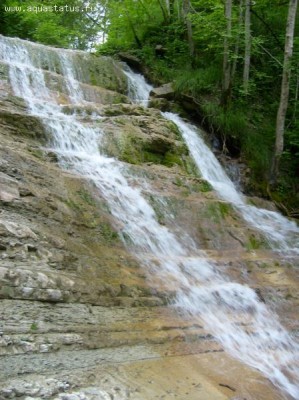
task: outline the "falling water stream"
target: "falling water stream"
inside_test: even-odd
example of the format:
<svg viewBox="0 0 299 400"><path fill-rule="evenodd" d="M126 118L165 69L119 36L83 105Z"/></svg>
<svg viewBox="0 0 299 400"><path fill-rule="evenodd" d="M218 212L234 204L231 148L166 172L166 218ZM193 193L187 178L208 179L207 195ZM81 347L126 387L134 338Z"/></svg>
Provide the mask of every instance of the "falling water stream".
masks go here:
<svg viewBox="0 0 299 400"><path fill-rule="evenodd" d="M168 119L174 122L178 127L189 148L190 152L204 179L208 181L217 192L221 198L230 203L237 209L248 223L259 230L263 232L273 247L281 251L286 251L299 253L299 229L295 222L289 220L278 213L246 204L246 201L243 195L237 191L233 183L229 178L212 152L202 139L199 130L194 126L185 122L178 115L167 112L162 114Z"/></svg>
<svg viewBox="0 0 299 400"><path fill-rule="evenodd" d="M132 251L150 275L156 274L173 284L178 289L174 305L187 313L201 317L206 327L228 352L241 361L259 370L283 391L295 399L299 399L299 346L264 303L260 302L254 290L236 282L231 282L195 244L191 237L188 247L186 243L187 232L182 232L178 235L165 226L160 225L153 209L142 192L142 185L135 181L134 186L130 185L129 170L125 164L114 158L107 157L98 150L103 133L98 124L82 122L76 114L66 115L48 84L45 70L56 72L58 61L68 93L70 102L78 108L86 102L77 77L73 59L74 52L60 49L49 49L44 46L33 44L16 39L0 37L0 59L9 65L10 82L16 95L21 97L26 101L29 113L40 119L49 135L49 141L59 157L61 166L77 173L93 182L107 202L119 228L119 233L127 247ZM265 233L272 241L281 243L281 248L296 248L294 238L298 231L296 225L277 214L246 205L245 201L225 175L220 165L199 137L196 129L173 114L167 113L163 115L177 124L203 176L211 183L222 198L234 204L248 222ZM147 104L148 94L151 87L146 85L143 77L128 70L124 70L130 82L130 94L141 104ZM262 218L260 228L257 218Z"/></svg>

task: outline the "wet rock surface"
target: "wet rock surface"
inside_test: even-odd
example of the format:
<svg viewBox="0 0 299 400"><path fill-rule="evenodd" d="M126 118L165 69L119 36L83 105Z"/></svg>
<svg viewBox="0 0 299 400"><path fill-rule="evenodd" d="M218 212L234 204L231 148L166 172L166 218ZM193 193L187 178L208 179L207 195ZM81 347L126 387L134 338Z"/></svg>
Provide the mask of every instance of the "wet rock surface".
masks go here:
<svg viewBox="0 0 299 400"><path fill-rule="evenodd" d="M175 96L175 92L172 83L168 83L156 88L155 88L151 91L150 95L155 98L161 98L169 100L173 100Z"/></svg>
<svg viewBox="0 0 299 400"><path fill-rule="evenodd" d="M47 149L49 141L40 120L27 115L24 103L11 93L5 68L1 66L0 147L0 399L115 400L190 399L241 399L270 400L281 399L281 394L261 375L226 355L222 347L204 328L201 320L183 315L171 305L177 287L156 277L150 277L124 246L119 234L121 228L111 215L108 204L90 182L60 168L54 153ZM298 317L299 303L298 289L299 275L295 260L281 257L270 251L262 236L247 226L235 210L227 203L219 200L207 182L200 178L177 131L171 123L161 119L155 109L146 110L130 104L112 104L118 99L129 100L116 92L109 97L105 91L104 100L92 106L84 104L81 109L83 123L95 123L103 132L103 141L98 145L124 161L124 169L130 170L132 184L144 181L142 191L153 207L160 224L171 227L173 231L182 226L218 267L235 280L252 286L279 315L283 323L297 336L299 331ZM167 216L163 212L166 203L170 212ZM68 111L72 108L63 97ZM93 88L90 94L102 90Z"/></svg>

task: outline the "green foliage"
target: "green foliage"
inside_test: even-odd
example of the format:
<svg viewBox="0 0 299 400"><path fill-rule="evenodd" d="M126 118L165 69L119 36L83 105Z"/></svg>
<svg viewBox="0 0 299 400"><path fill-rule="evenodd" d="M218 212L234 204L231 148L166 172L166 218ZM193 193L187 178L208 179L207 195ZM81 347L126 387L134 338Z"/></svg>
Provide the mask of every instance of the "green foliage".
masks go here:
<svg viewBox="0 0 299 400"><path fill-rule="evenodd" d="M245 44L244 17L240 19L240 1L233 2L231 34L227 34L223 0L190 0L190 12L184 16L181 0L170 1L172 6L168 14L165 0L108 0L104 2L93 0L68 0L68 6L81 8L87 4L96 7L94 12L5 12L5 6L20 6L20 0L2 0L0 8L0 33L62 47L87 48L100 30L105 34L106 42L97 48L101 54L113 54L126 50L139 57L148 71L152 81L158 84L173 81L178 99L181 93L192 96L198 105L198 114L207 129L220 139L223 150L240 155L251 168L251 187L258 188L266 195L268 174L274 147L276 115L279 101L288 3L280 0L261 0L251 3L251 60L248 90L244 90L243 75ZM298 166L299 144L298 86L299 44L299 23L297 18L295 30L294 52L290 85L290 97L286 123L285 150L282 157L279 184L286 194L278 198L285 202L287 197L295 198L294 194L299 190ZM188 157L182 157L178 154L159 155L148 151L139 152L126 147L123 151L123 159L129 163L158 162L168 165L181 164L192 174L196 169ZM234 70L226 100L222 92L224 37L228 40L230 71ZM40 6L53 6L53 0L23 0L21 5ZM190 20L195 51L191 58L186 20ZM65 0L55 0L56 6L65 6ZM157 44L164 50L160 53L156 51Z"/></svg>
<svg viewBox="0 0 299 400"><path fill-rule="evenodd" d="M229 109L223 110L223 108L214 101L207 101L202 104L202 108L209 124L215 131L220 133L227 137L227 136L240 139L241 137L245 137L247 134L247 129L246 115L244 110L231 106Z"/></svg>
<svg viewBox="0 0 299 400"><path fill-rule="evenodd" d="M209 93L212 90L214 90L221 80L221 70L218 65L213 65L206 68L202 68L178 71L176 78L174 82L174 86L175 90L179 93L188 93L196 98L207 92Z"/></svg>
<svg viewBox="0 0 299 400"><path fill-rule="evenodd" d="M99 28L93 19L99 9L95 0L90 1L84 0L70 0L66 3L64 0L58 0L54 2L51 0L24 0L21 2L18 0L3 0L0 9L0 33L9 36L16 36L46 44L61 47L69 47L83 49L88 47L90 41L94 40Z"/></svg>
<svg viewBox="0 0 299 400"><path fill-rule="evenodd" d="M162 22L162 16L157 3L155 0L148 0L146 3L142 1L132 1L126 0L120 1L114 0L110 0L106 9L106 18L110 21L106 28L109 39L102 47L102 51L106 52L113 49L114 50L127 49L131 47L141 47L141 42L149 28L151 28L154 22L155 26Z"/></svg>

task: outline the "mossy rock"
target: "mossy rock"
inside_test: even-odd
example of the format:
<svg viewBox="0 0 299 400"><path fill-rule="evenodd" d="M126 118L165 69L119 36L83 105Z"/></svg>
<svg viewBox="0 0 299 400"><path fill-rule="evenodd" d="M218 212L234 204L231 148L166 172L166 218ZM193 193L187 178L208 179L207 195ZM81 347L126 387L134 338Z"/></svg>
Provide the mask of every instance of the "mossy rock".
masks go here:
<svg viewBox="0 0 299 400"><path fill-rule="evenodd" d="M33 138L46 140L46 136L44 127L39 119L33 116L16 113L11 112L4 110L0 110L0 124L9 126L10 132L14 128L13 132L18 135Z"/></svg>
<svg viewBox="0 0 299 400"><path fill-rule="evenodd" d="M81 81L92 85L97 86L114 91L125 94L127 93L127 79L125 75L122 70L121 66L116 61L109 57L98 56L94 55L88 55L86 54L82 57L80 53L79 53L77 62L78 74ZM86 70L88 72L86 75ZM84 71L84 74L81 72Z"/></svg>
<svg viewBox="0 0 299 400"><path fill-rule="evenodd" d="M7 80L9 75L9 69L7 64L3 63L0 62L0 79L3 80Z"/></svg>
<svg viewBox="0 0 299 400"><path fill-rule="evenodd" d="M208 192L213 191L213 189L211 185L206 180L199 178L195 177L191 178L191 183L190 180L183 179L179 177L176 177L172 184L174 184L179 187L183 187L183 188L187 189L189 194L194 193L204 193Z"/></svg>
<svg viewBox="0 0 299 400"><path fill-rule="evenodd" d="M248 239L248 240L245 245L245 247L248 251L252 251L262 249L268 249L270 248L269 244L265 239L258 236L259 235L251 234Z"/></svg>
<svg viewBox="0 0 299 400"><path fill-rule="evenodd" d="M216 223L220 223L224 220L230 216L234 215L234 210L232 206L228 203L220 201L216 201L218 202L208 202L205 207L205 213L208 218L212 221Z"/></svg>
<svg viewBox="0 0 299 400"><path fill-rule="evenodd" d="M181 139L174 125L161 117L157 113L146 110L147 115L144 115L145 110L124 105L125 110L118 106L116 107L106 108L106 114L110 114L112 118L103 122L103 129L106 134L104 139L103 148L106 153L128 163L133 164L151 163L160 164L170 167L178 165L186 171L186 161L189 156L188 149ZM122 115L122 111L127 112L127 108L132 111L131 115ZM143 113L139 116L139 110Z"/></svg>

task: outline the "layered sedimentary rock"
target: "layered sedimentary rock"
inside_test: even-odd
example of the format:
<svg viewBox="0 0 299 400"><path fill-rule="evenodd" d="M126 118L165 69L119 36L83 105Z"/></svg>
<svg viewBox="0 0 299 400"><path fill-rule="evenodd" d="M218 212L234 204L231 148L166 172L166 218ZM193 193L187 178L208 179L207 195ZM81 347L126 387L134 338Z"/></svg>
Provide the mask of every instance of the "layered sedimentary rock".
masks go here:
<svg viewBox="0 0 299 400"><path fill-rule="evenodd" d="M29 400L34 398L70 400L99 399L132 399L136 400L169 399L280 399L280 392L257 372L231 358L204 327L200 318L189 317L171 306L177 288L157 276L150 276L137 257L124 245L120 223L113 217L106 199L92 182L76 173L62 169L42 121L29 113L27 104L12 91L6 62L0 65L1 80L0 119L0 261L0 305L1 309L0 356L0 394L3 399L23 398ZM225 269L228 276L257 290L262 299L277 311L285 325L294 333L298 332L298 321L293 317L298 311L298 272L292 260L273 255L261 235L247 225L229 203L220 200L208 183L201 178L175 125L162 118L158 110L147 109L131 104L126 95L126 81L119 66L110 59L99 59L78 52L74 54L79 70L77 78L88 102L81 105L71 104L54 50L50 50L56 71L47 70L46 75L50 87L67 115L76 112L83 124L93 124L104 132L98 147L110 156L119 158L131 173L130 179L133 187L135 179L154 210L159 224L171 228L175 233L177 225L183 228L220 269ZM90 63L89 76L82 74L81 63ZM165 214L165 203L171 212Z"/></svg>

